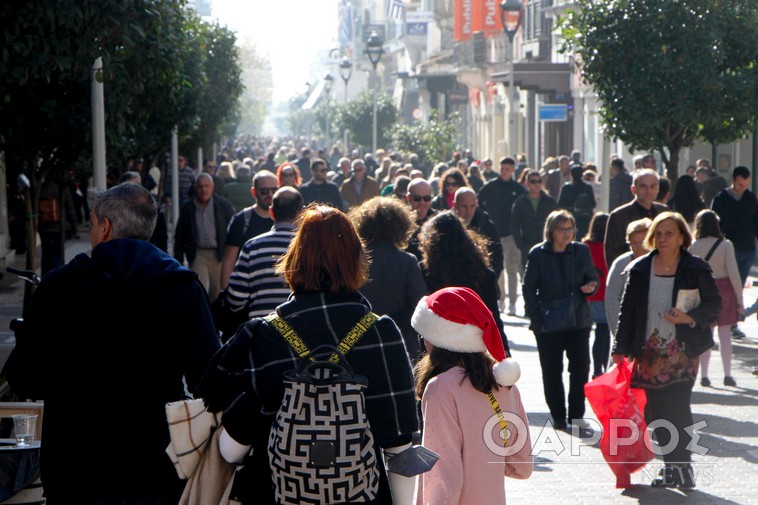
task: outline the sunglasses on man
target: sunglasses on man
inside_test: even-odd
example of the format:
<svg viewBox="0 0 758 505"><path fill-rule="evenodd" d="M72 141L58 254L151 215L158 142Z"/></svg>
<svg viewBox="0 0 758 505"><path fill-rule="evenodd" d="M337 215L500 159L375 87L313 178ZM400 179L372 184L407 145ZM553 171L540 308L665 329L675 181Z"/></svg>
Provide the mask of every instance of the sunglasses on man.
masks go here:
<svg viewBox="0 0 758 505"><path fill-rule="evenodd" d="M430 195L411 195L412 200L415 202L420 202L422 199L424 202L428 202L432 200L432 196Z"/></svg>

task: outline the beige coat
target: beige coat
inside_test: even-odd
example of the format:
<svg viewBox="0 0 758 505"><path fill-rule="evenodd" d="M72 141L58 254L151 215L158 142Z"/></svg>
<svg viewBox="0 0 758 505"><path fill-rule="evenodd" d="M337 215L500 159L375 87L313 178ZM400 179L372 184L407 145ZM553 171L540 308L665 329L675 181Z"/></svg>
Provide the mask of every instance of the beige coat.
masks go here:
<svg viewBox="0 0 758 505"><path fill-rule="evenodd" d="M380 192L379 183L373 178L367 175L363 182L360 195L359 195L352 176L342 183L339 190L342 199L344 203L345 210L358 206L365 201L379 195Z"/></svg>

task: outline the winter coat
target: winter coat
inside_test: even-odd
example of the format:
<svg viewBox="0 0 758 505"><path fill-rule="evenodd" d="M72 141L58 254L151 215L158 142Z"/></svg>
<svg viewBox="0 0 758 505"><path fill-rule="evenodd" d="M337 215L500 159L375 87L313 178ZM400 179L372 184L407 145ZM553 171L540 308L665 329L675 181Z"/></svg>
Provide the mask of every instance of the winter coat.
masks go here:
<svg viewBox="0 0 758 505"><path fill-rule="evenodd" d="M544 226L548 215L553 211L557 209L557 204L555 199L542 190L536 213L527 194L520 196L514 203L511 215L511 230L517 246L525 256L531 248L544 240Z"/></svg>
<svg viewBox="0 0 758 505"><path fill-rule="evenodd" d="M523 280L523 292L526 314L530 319L530 329L537 332L542 332L543 321L539 306L540 302L557 300L573 294L575 306L576 329L589 328L593 325L586 296L579 288L591 281L598 282L598 276L587 245L577 242L571 242L563 253L554 253L552 243L546 241L535 246L530 250ZM573 257L573 272L570 269Z"/></svg>
<svg viewBox="0 0 758 505"><path fill-rule="evenodd" d="M44 400L44 422L42 427L41 466L46 497L69 503L90 503L99 498L168 496L184 486L165 450L170 440L164 404L184 398L186 386L193 394L207 365L220 346L205 291L195 274L145 240L114 239L98 244L89 255L81 253L65 265L48 273L35 291L25 323L25 339L20 339L4 370L13 390L23 397ZM97 418L83 427L81 416L90 412Z"/></svg>
<svg viewBox="0 0 758 505"><path fill-rule="evenodd" d="M700 298L700 305L687 312L696 321L694 328L684 324L676 324L676 339L685 344L685 353L690 356L700 354L713 346L711 323L716 321L721 309L721 299L709 266L707 262L683 250L676 271L672 296L671 307L675 306L680 290L698 290ZM647 312L651 270L654 257L659 253L656 249L637 259L628 265L625 271L628 277L620 309L618 326L612 352L616 354L629 355L639 359L643 357L647 337ZM705 349L697 349L705 342Z"/></svg>

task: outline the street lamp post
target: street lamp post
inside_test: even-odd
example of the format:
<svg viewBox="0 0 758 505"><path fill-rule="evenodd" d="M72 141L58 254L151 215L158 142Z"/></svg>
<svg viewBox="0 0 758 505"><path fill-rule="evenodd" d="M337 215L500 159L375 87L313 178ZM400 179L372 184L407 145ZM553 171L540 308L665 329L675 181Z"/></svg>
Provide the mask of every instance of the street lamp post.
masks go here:
<svg viewBox="0 0 758 505"><path fill-rule="evenodd" d="M515 36L521 24L523 16L523 7L522 0L503 0L500 4L500 17L504 31L508 38L511 52L509 64L509 84L508 97L509 109L508 136L509 134L508 148L514 156L516 153L516 129L515 127L517 114L515 110L514 95L514 70L515 50L513 42Z"/></svg>
<svg viewBox="0 0 758 505"><path fill-rule="evenodd" d="M327 149L331 147L330 125L331 107L331 92L333 84L333 78L331 74L327 73L324 77L324 90L326 94L326 111L325 126L326 131L325 133Z"/></svg>
<svg viewBox="0 0 758 505"><path fill-rule="evenodd" d="M377 149L377 93L376 89L377 85L377 65L384 53L383 46L383 39L376 31L372 31L367 41L367 47L365 51L373 67L373 76L374 83L372 113L372 153L375 153Z"/></svg>
<svg viewBox="0 0 758 505"><path fill-rule="evenodd" d="M348 99L348 82L351 78L353 65L350 60L346 57L344 57L339 65L340 75L344 83L344 102L346 106ZM343 137L343 148L347 153L348 145L348 136L347 129L345 126Z"/></svg>

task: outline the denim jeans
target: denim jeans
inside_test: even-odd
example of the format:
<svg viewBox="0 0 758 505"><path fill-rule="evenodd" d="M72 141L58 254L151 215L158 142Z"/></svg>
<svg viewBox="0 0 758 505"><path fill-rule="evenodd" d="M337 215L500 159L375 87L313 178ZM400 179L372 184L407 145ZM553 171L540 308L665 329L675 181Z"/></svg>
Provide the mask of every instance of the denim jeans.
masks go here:
<svg viewBox="0 0 758 505"><path fill-rule="evenodd" d="M735 256L743 287L748 277L756 255L756 250L747 250L735 249Z"/></svg>

